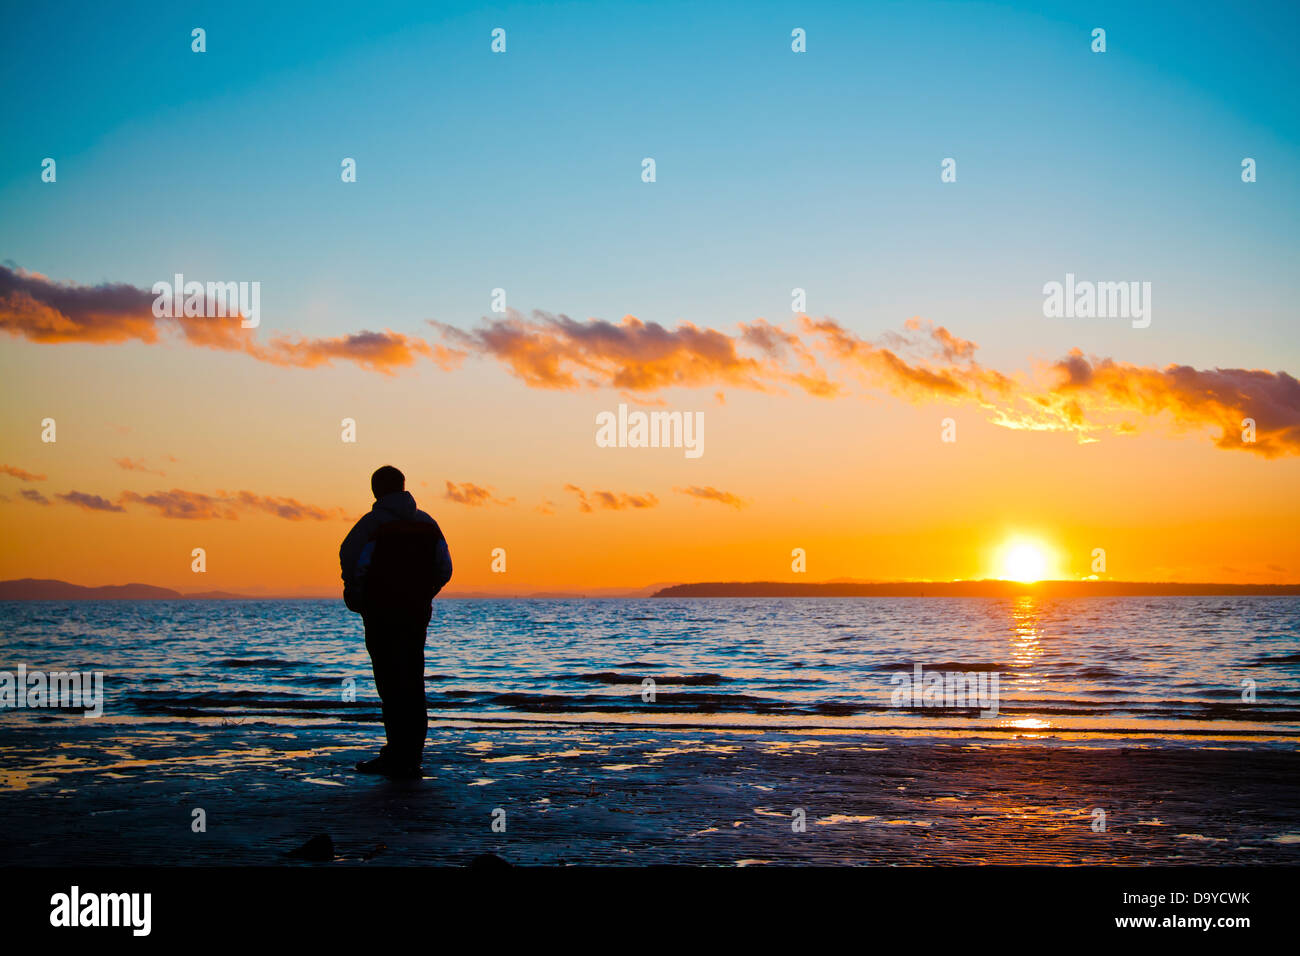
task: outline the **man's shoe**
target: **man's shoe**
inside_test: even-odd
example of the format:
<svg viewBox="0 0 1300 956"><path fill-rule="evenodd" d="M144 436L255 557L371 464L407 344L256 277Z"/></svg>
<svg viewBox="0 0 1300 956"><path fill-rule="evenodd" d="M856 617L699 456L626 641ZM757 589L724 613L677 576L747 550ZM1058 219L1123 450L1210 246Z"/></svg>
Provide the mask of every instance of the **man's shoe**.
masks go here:
<svg viewBox="0 0 1300 956"><path fill-rule="evenodd" d="M382 754L370 760L358 762L355 767L357 771L363 773L382 775L392 778L405 779L420 779L423 775L420 764L397 763Z"/></svg>
<svg viewBox="0 0 1300 956"><path fill-rule="evenodd" d="M389 770L389 764L383 755L369 760L360 761L354 766L358 772L372 774L386 774Z"/></svg>

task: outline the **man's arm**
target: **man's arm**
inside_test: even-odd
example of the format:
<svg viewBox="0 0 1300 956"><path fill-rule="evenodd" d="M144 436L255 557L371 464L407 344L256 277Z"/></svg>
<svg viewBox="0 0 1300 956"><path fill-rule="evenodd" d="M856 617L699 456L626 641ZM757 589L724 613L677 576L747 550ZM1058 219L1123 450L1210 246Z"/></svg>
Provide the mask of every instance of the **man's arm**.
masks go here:
<svg viewBox="0 0 1300 956"><path fill-rule="evenodd" d="M434 590L435 596L450 580L453 573L453 567L448 545L445 536L435 520L429 515L422 511L416 511L416 519L433 525L438 531L439 542L435 557L434 580L435 586Z"/></svg>
<svg viewBox="0 0 1300 956"><path fill-rule="evenodd" d="M345 584L352 583L356 566L362 550L371 536L370 522L371 514L366 514L357 522L342 542L339 553L340 557L341 576Z"/></svg>
<svg viewBox="0 0 1300 956"><path fill-rule="evenodd" d="M437 562L436 571L436 586L435 594L443 588L451 579L453 570L449 547L439 528L440 538L436 558Z"/></svg>

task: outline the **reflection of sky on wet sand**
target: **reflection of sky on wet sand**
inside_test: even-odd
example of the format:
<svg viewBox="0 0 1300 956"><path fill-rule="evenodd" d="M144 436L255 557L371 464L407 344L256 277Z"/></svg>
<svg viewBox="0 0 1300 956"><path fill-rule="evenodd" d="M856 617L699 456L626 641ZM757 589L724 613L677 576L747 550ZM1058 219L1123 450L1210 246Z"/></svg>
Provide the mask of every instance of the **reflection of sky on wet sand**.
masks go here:
<svg viewBox="0 0 1300 956"><path fill-rule="evenodd" d="M1300 854L1300 849L1278 839L1296 831L1294 821L1240 818L1239 803L1214 797L1215 761L1242 753L1184 743L1144 758L1134 742L1039 746L1018 742L807 732L531 725L487 726L462 723L431 728L425 780L391 782L360 776L350 765L379 744L378 728L319 727L291 731L271 726L162 728L75 724L43 727L29 744L8 746L0 812L39 832L52 796L96 833L102 859L171 861L251 859L270 863L320 829L333 833L343 861L443 862L486 848L519 862L798 862L1039 862L1206 859L1265 845L1279 854ZM1110 821L1116 836L1099 836L1088 829L1095 793L1105 791L1125 808ZM178 840L192 806L206 806L215 826L203 840ZM510 830L487 845L489 815L495 807L509 808ZM1292 786L1283 775L1258 773L1259 786ZM806 813L806 834L791 833L794 808Z"/></svg>

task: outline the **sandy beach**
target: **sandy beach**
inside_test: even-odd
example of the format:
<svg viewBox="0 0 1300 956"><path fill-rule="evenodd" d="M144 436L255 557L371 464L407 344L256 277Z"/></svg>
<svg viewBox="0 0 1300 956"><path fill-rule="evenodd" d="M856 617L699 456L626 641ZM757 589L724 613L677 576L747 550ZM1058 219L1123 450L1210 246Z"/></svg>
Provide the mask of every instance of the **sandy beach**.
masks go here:
<svg viewBox="0 0 1300 956"><path fill-rule="evenodd" d="M462 865L487 852L519 865L782 864L1300 864L1300 758L1290 749L1227 741L1184 743L1102 740L980 740L856 734L521 724L435 723L430 732L424 781L391 782L358 774L350 768L378 742L373 728L206 722L141 724L56 720L37 727L0 727L0 865L297 865L288 853L318 834L331 835L334 865ZM193 831L196 808L204 810L207 832ZM1107 814L1104 833L1093 828L1099 807Z"/></svg>

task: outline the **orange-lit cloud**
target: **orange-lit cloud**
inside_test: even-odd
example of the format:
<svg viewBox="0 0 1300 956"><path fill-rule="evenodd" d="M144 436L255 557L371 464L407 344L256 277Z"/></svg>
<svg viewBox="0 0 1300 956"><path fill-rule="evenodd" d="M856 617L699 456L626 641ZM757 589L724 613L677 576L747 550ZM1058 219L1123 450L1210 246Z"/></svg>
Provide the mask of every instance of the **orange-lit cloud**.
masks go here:
<svg viewBox="0 0 1300 956"><path fill-rule="evenodd" d="M302 503L293 498L258 495L248 491L230 492L218 491L218 495L230 501L238 508L244 510L265 512L286 520L295 521L305 520L322 521L348 517L343 508L325 508Z"/></svg>
<svg viewBox="0 0 1300 956"><path fill-rule="evenodd" d="M1078 349L1048 367L1045 381L1023 376L1013 379L974 361L975 345L914 318L905 325L908 335L888 337L901 351L930 352L934 361L908 359L856 337L831 320L815 321L802 317L803 328L823 337L832 353L864 374L868 380L912 401L937 400L975 404L989 411L992 422L1008 428L1074 432L1082 441L1097 432L1132 433L1163 424L1179 432L1198 429L1217 429L1216 443L1220 448L1246 450L1269 457L1300 453L1300 382L1285 372L1238 369L1197 370L1188 366L1142 367L1103 358L1086 358ZM1255 441L1244 440L1245 418L1255 422Z"/></svg>
<svg viewBox="0 0 1300 956"><path fill-rule="evenodd" d="M0 266L0 329L33 341L47 343L73 342L112 343L136 340L152 343L158 340L158 320L152 314L153 294L127 284L109 283L91 286L54 282L39 274Z"/></svg>
<svg viewBox="0 0 1300 956"><path fill-rule="evenodd" d="M87 510L121 513L125 511L123 507L100 496L76 491L58 494L55 497L67 503L72 504Z"/></svg>
<svg viewBox="0 0 1300 956"><path fill-rule="evenodd" d="M19 467L4 464L0 466L0 474L5 474L26 482L43 481L47 480L47 476L43 474L37 474L29 472Z"/></svg>
<svg viewBox="0 0 1300 956"><path fill-rule="evenodd" d="M343 360L386 375L426 357L445 371L455 367L463 356L446 347L390 330L379 332L366 331L332 338L307 338L281 334L264 344L256 340L256 330L243 328L240 317L158 317L153 314L154 293L127 284L111 283L89 286L53 281L39 274L0 266L0 331L35 342L49 344L73 342L107 344L137 341L155 345L163 340L163 332L178 334L182 341L196 347L242 352L260 361L282 366L312 368Z"/></svg>
<svg viewBox="0 0 1300 956"><path fill-rule="evenodd" d="M717 502L738 509L745 507L747 503L743 498L732 493L709 486L689 486L687 487L674 487L675 492L702 500Z"/></svg>
<svg viewBox="0 0 1300 956"><path fill-rule="evenodd" d="M219 491L214 495L177 489L144 495L134 492L123 492L119 498L120 502L142 505L156 509L161 517L184 520L237 520L241 511L261 511L290 521L309 520L319 521L345 517L345 512L339 508L325 508L304 504L292 498L263 496L247 491L231 492Z"/></svg>
<svg viewBox="0 0 1300 956"><path fill-rule="evenodd" d="M761 320L735 336L683 322L673 330L628 315L618 324L595 318L582 323L565 316L535 311L530 319L511 309L505 318L489 319L471 333L439 322L429 322L459 352L494 358L531 387L561 390L604 387L644 393L671 387L697 387L727 385L763 391L774 391L788 383L814 394L836 394L835 386L822 376L801 344ZM746 345L759 354L745 354ZM796 367L785 368L787 359Z"/></svg>
<svg viewBox="0 0 1300 956"><path fill-rule="evenodd" d="M471 333L436 321L430 323L457 351L495 359L529 386L548 389L613 388L632 393L654 393L669 387L736 387L765 392L780 392L794 389L816 397L832 398L847 394L846 383L831 377L827 363L838 364L869 384L909 398L988 401L989 396L1011 391L1013 381L974 362L974 344L914 318L905 325L905 334L893 333L887 337L892 348L867 342L828 318L818 321L800 315L797 329L786 329L761 319L738 324L735 335L685 322L672 329L628 315L618 324L595 318L582 323L565 316L535 311L530 319L513 310L504 318L487 319ZM643 396L638 400L644 404L657 401ZM903 357L903 349L918 355Z"/></svg>
<svg viewBox="0 0 1300 956"><path fill-rule="evenodd" d="M144 505L157 509L162 517L189 520L207 520L218 519L237 520L238 515L229 503L206 494L176 489L143 495L133 492L124 492L119 500L131 503Z"/></svg>
<svg viewBox="0 0 1300 956"><path fill-rule="evenodd" d="M124 470L140 472L162 476L166 475L163 471L151 468L147 465L143 459L119 458L121 459L114 459L115 464Z"/></svg>
<svg viewBox="0 0 1300 956"><path fill-rule="evenodd" d="M431 321L445 345L389 330L323 338L279 336L261 344L235 319L153 317L152 293L122 284L79 286L0 266L0 330L36 342L156 342L165 328L198 347L239 351L271 364L309 368L345 361L386 375L425 359L445 370L455 369L470 355L494 360L530 387L563 390L609 387L643 404L663 403L658 393L670 388L740 388L769 393L799 392L824 399L848 395L853 382L913 403L941 402L979 407L996 424L1009 428L1072 432L1085 442L1103 432L1130 433L1159 426L1174 431L1213 430L1218 447L1251 451L1265 457L1300 454L1300 384L1287 372L1223 368L1200 370L1186 366L1142 367L1074 352L1048 368L1009 376L976 361L976 344L915 317L873 343L831 319L799 315L790 329L757 318L730 333L684 322L671 329L627 315L618 323L537 312L487 319L470 331ZM1244 418L1254 421L1255 441L1243 439Z"/></svg>
<svg viewBox="0 0 1300 956"><path fill-rule="evenodd" d="M890 347L875 344L852 333L832 319L813 320L807 316L799 316L799 327L816 341L815 348L829 359L844 366L870 387L880 388L914 402L940 401L969 402L988 407L1011 396L1016 386L1011 379L974 361L975 344L953 337L946 329L913 319L904 324L905 333L890 333L885 337Z"/></svg>
<svg viewBox="0 0 1300 956"><path fill-rule="evenodd" d="M446 489L443 497L454 502L470 506L483 506L489 504L508 505L514 503L515 498L503 499L496 497L493 490L470 482L463 482L458 485L450 481L445 481Z"/></svg>
<svg viewBox="0 0 1300 956"><path fill-rule="evenodd" d="M1049 427L1075 430L1082 434L1103 429L1124 432L1136 430L1134 415L1148 420L1165 418L1173 430L1216 429L1219 448L1248 450L1269 458L1300 453L1300 381L1285 372L1224 368L1202 370L1173 364L1162 369L1136 366L1107 359L1087 358L1077 349L1051 367L1058 380L1048 391L1028 398L1038 415L1027 416L1027 428L1045 421ZM1254 422L1254 441L1246 440L1247 418Z"/></svg>
<svg viewBox="0 0 1300 956"><path fill-rule="evenodd" d="M389 330L381 332L365 331L344 336L311 339L299 337L282 336L271 339L267 347L255 347L249 350L257 359L279 365L308 368L331 364L335 360L350 361L365 369L391 375L396 369L413 365L420 358L430 359L444 371L453 370L464 356L441 345L431 345L422 339Z"/></svg>
<svg viewBox="0 0 1300 956"><path fill-rule="evenodd" d="M655 495L648 493L637 495L600 490L595 490L589 493L574 484L566 484L563 489L577 496L579 511L589 513L598 508L610 510L647 509L658 505L659 501Z"/></svg>

